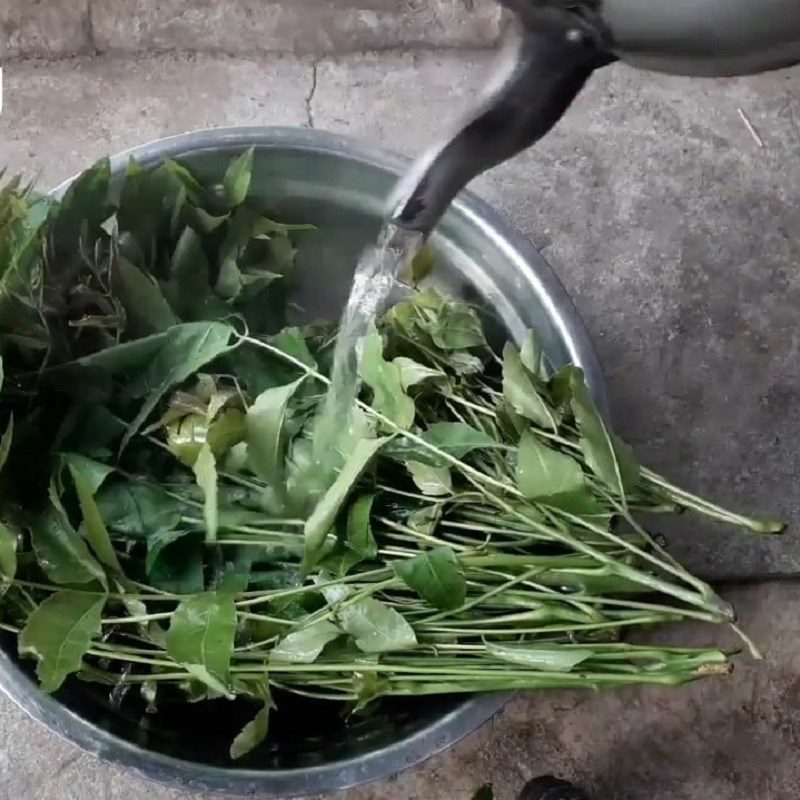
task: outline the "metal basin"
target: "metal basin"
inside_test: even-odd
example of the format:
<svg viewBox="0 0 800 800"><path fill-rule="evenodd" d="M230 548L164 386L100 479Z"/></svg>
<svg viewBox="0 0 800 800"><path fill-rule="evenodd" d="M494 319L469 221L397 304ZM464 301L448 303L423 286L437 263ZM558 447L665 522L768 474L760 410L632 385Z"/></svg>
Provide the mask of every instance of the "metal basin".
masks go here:
<svg viewBox="0 0 800 800"><path fill-rule="evenodd" d="M253 710L225 701L166 709L151 717L131 696L118 711L109 705L107 689L72 680L53 697L40 692L32 678L32 661L18 662L13 639L0 639L0 687L19 706L56 733L88 751L151 778L197 792L216 791L231 795L289 797L335 790L387 776L437 753L476 729L502 707L508 695L428 698L393 702L372 715L349 722L335 705L284 697L272 721L269 743L241 762L231 763L226 752L231 739ZM344 304L357 254L375 235L394 182L408 165L404 159L349 139L316 131L278 128L233 128L182 135L147 144L113 158L112 167L119 175L132 155L143 165L177 157L204 175L219 181L230 154L255 144L257 150L253 185L278 220L313 222L319 231L305 235L297 264L301 282L297 315L331 318ZM495 335L518 338L527 327L535 326L543 337L549 359L557 366L570 361L583 367L601 408L606 402L598 362L580 318L554 274L533 246L475 197L463 194L445 217L431 242L439 258L435 279L453 293L482 300ZM53 191L59 197L66 184Z"/></svg>

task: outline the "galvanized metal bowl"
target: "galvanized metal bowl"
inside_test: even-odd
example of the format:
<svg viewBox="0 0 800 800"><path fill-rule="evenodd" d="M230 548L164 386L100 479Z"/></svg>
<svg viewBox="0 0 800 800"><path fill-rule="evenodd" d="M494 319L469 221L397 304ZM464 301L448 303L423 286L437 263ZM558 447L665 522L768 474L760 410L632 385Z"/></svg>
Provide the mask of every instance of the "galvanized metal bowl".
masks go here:
<svg viewBox="0 0 800 800"><path fill-rule="evenodd" d="M348 722L337 707L315 701L285 700L272 720L269 744L239 763L227 758L228 743L252 710L227 701L168 709L151 717L134 697L117 710L110 705L107 689L72 680L53 697L39 692L29 662L18 661L13 638L0 639L0 688L19 706L56 733L88 751L151 778L199 792L285 797L335 790L387 776L437 753L477 728L503 706L508 695L430 698L393 702L377 714ZM253 186L278 220L315 223L318 232L306 235L297 261L301 286L298 304L304 316L332 318L344 305L358 252L375 237L394 183L408 165L404 159L350 139L316 131L282 128L233 128L185 134L146 144L113 158L113 172L119 176L131 156L144 166L177 157L203 175L218 181L231 154L254 144L257 150ZM463 194L444 218L431 242L437 254L436 280L454 294L479 299L487 310L487 321L502 336L517 338L531 325L542 335L548 356L555 366L570 362L582 366L601 408L606 404L602 378L591 343L575 309L558 280L535 248L473 195ZM53 191L59 197L69 182Z"/></svg>

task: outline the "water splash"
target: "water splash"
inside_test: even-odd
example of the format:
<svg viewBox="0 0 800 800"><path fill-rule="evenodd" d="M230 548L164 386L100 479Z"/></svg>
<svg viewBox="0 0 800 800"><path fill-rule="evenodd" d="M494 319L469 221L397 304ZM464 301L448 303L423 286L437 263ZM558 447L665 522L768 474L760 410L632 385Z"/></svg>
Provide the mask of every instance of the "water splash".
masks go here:
<svg viewBox="0 0 800 800"><path fill-rule="evenodd" d="M402 229L387 222L381 230L376 245L366 247L358 262L349 299L342 316L334 353L330 385L315 425L313 452L315 466L327 482L340 464L348 441L354 438L354 415L355 403L360 387L360 367L364 341L370 326L382 311L397 278L410 267L412 260L425 242L422 234Z"/></svg>

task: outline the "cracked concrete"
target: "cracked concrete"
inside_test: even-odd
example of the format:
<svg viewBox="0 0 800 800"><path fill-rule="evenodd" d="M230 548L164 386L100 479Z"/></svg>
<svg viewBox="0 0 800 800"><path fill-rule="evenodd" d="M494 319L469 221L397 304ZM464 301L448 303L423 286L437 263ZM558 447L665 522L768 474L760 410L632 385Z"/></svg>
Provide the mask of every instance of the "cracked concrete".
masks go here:
<svg viewBox="0 0 800 800"><path fill-rule="evenodd" d="M800 145L800 71L791 71L738 80L696 81L644 74L617 65L598 74L573 109L541 146L477 181L474 187L541 247L575 299L601 354L619 427L650 463L687 484L740 508L763 507L794 521L800 508L798 425L800 390L797 325L800 296L800 246L797 235L797 177L793 157ZM766 664L742 660L732 678L673 693L654 690L600 695L550 694L519 697L496 720L446 754L391 781L341 795L343 800L467 800L484 781L494 781L499 800L510 800L527 776L551 770L598 788L601 800L737 800L749 796L778 800L800 797L799 739L800 663L797 652L800 587L787 581L732 590L744 626L766 652ZM314 124L414 154L440 136L445 123L470 102L488 72L491 57L483 51L383 53L319 59L269 56L238 58L215 54L174 54L7 63L5 107L0 118L0 163L29 174L39 172L42 185L53 185L103 154L182 130L222 124ZM144 783L72 750L0 700L0 800L21 797L181 800L186 796ZM794 533L771 541L694 525L688 517L669 539L693 569L716 576L757 571L800 572L800 543ZM759 148L738 115L742 108L765 142Z"/></svg>
<svg viewBox="0 0 800 800"><path fill-rule="evenodd" d="M306 107L307 123L310 128L314 128L315 126L313 105L318 83L319 59L314 59L311 65L311 84L309 92L306 98Z"/></svg>

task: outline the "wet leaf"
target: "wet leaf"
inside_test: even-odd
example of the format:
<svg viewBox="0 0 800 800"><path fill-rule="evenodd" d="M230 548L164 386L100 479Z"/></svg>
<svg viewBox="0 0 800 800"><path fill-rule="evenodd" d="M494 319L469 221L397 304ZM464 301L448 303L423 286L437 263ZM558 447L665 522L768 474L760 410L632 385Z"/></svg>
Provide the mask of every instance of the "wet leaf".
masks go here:
<svg viewBox="0 0 800 800"><path fill-rule="evenodd" d="M237 621L235 604L232 595L208 592L182 601L172 616L166 639L166 647L168 655L187 669L194 677L214 690L228 696L232 694L229 685L229 672Z"/></svg>
<svg viewBox="0 0 800 800"><path fill-rule="evenodd" d="M278 642L271 652L270 657L272 661L307 664L315 662L326 645L341 635L342 631L332 623L324 620L309 625L291 633Z"/></svg>
<svg viewBox="0 0 800 800"><path fill-rule="evenodd" d="M244 202L248 193L251 181L254 155L254 150L252 146L230 162L225 172L222 183L222 198L226 206L231 208Z"/></svg>
<svg viewBox="0 0 800 800"><path fill-rule="evenodd" d="M363 439L358 441L334 482L316 506L304 526L305 548L304 565L307 571L313 566L327 534L351 491L378 451L387 442L389 438L378 438L369 440Z"/></svg>
<svg viewBox="0 0 800 800"><path fill-rule="evenodd" d="M192 228L186 227L181 235L172 255L169 281L163 285L163 291L171 307L183 321L196 321L206 316L206 303L210 290L210 267L199 236Z"/></svg>
<svg viewBox="0 0 800 800"><path fill-rule="evenodd" d="M393 359L392 363L399 369L401 386L406 393L411 388L424 383L428 383L439 387L446 386L448 382L448 377L443 371L430 368L418 363L412 359L401 356Z"/></svg>
<svg viewBox="0 0 800 800"><path fill-rule="evenodd" d="M586 489L586 482L579 463L573 458L541 443L532 431L524 431L518 447L517 470L517 485L524 496L530 499L539 499Z"/></svg>
<svg viewBox="0 0 800 800"><path fill-rule="evenodd" d="M437 324L431 327L431 335L435 344L443 350L460 350L475 347L485 346L485 338L482 325L474 309L463 304L447 302L442 308Z"/></svg>
<svg viewBox="0 0 800 800"><path fill-rule="evenodd" d="M410 559L393 563L394 570L404 583L430 604L441 610L451 610L463 605L466 595L466 583L462 569L453 550L449 547L443 546L422 553Z"/></svg>
<svg viewBox="0 0 800 800"><path fill-rule="evenodd" d="M409 282L416 285L429 276L435 265L435 254L430 246L424 245L420 250L414 258L413 258L409 273L406 277Z"/></svg>
<svg viewBox="0 0 800 800"><path fill-rule="evenodd" d="M366 653L388 652L406 649L417 644L417 640L413 630L406 620L396 611L384 603L373 598L369 597L342 607L338 614L342 629L353 637L358 648Z"/></svg>
<svg viewBox="0 0 800 800"><path fill-rule="evenodd" d="M246 724L242 730L234 739L230 748L230 758L237 760L253 750L266 739L269 729L270 711L276 707L274 701L268 695L260 709L252 720Z"/></svg>
<svg viewBox="0 0 800 800"><path fill-rule="evenodd" d="M204 590L203 558L204 536L196 531L180 530L166 530L154 534L147 539L146 571L150 582L159 589L181 595L197 594Z"/></svg>
<svg viewBox="0 0 800 800"><path fill-rule="evenodd" d="M387 678L379 674L373 670L354 671L353 680L353 690L357 697L354 713L360 712L364 709L371 703L389 691L390 687L390 683Z"/></svg>
<svg viewBox="0 0 800 800"><path fill-rule="evenodd" d="M529 330L524 334L522 345L519 353L522 364L532 376L540 381L546 381L548 377L546 366L544 360L544 355L542 341L534 330Z"/></svg>
<svg viewBox="0 0 800 800"><path fill-rule="evenodd" d="M145 397L142 405L134 420L129 424L120 446L121 451L149 416L160 399L172 388L228 350L229 344L233 330L229 325L218 322L197 322L177 326L169 330L162 345L146 369L126 385L125 396L130 398Z"/></svg>
<svg viewBox="0 0 800 800"><path fill-rule="evenodd" d="M516 348L508 342L503 350L503 394L515 412L543 428L557 431L558 425L555 414L539 391L533 376L526 369Z"/></svg>
<svg viewBox="0 0 800 800"><path fill-rule="evenodd" d="M95 500L94 496L107 476L112 473L113 469L99 462L77 455L64 455L72 476L84 521L84 534L92 549L100 561L115 572L122 573L122 569L110 539L105 523Z"/></svg>
<svg viewBox="0 0 800 800"><path fill-rule="evenodd" d="M558 645L508 645L486 642L487 653L503 661L530 669L546 672L570 672L576 667L592 657L593 651L588 648L559 647Z"/></svg>
<svg viewBox="0 0 800 800"><path fill-rule="evenodd" d="M477 449L501 447L499 443L487 434L465 423L457 422L438 422L430 426L421 434L421 438L429 444L455 458L462 459L467 455ZM434 466L448 466L449 462L422 445L407 439L397 438L386 447L384 455L403 461L411 460Z"/></svg>
<svg viewBox="0 0 800 800"><path fill-rule="evenodd" d="M127 322L126 333L130 338L138 338L165 331L179 321L168 304L161 289L155 280L121 255L114 263L112 270L112 288L124 307Z"/></svg>
<svg viewBox="0 0 800 800"><path fill-rule="evenodd" d="M607 429L588 392L581 373L576 371L571 374L571 403L573 412L581 434L580 444L587 464L594 474L610 489L621 498L634 489L639 479L639 467L634 458L631 449Z"/></svg>
<svg viewBox="0 0 800 800"><path fill-rule="evenodd" d="M9 417L9 421L5 431L0 440L0 470L2 470L8 458L10 452L13 436L13 414Z"/></svg>
<svg viewBox="0 0 800 800"><path fill-rule="evenodd" d="M413 400L405 394L402 384L400 370L398 366L385 360L383 356L383 339L373 324L364 342L361 372L363 380L373 391L372 407L402 429L409 429L413 423L415 415L415 408Z"/></svg>
<svg viewBox="0 0 800 800"><path fill-rule="evenodd" d="M452 493L452 475L448 466L433 466L412 460L405 462L415 484L423 494L431 496L445 496Z"/></svg>
<svg viewBox="0 0 800 800"><path fill-rule="evenodd" d="M184 506L180 501L169 495L161 488L131 481L104 484L97 493L96 502L107 527L117 534L139 539L145 539L160 532L172 530L179 524Z"/></svg>
<svg viewBox="0 0 800 800"><path fill-rule="evenodd" d="M52 692L58 689L68 675L80 669L83 657L90 648L92 639L100 633L102 611L106 601L105 595L71 591L61 591L50 596L31 613L19 637L19 650L21 655L33 655L38 659L37 674L43 691Z"/></svg>
<svg viewBox="0 0 800 800"><path fill-rule="evenodd" d="M346 544L349 549L363 558L374 558L377 554L378 550L371 527L370 518L375 495L370 493L360 496L353 502L348 511L346 537Z"/></svg>
<svg viewBox="0 0 800 800"><path fill-rule="evenodd" d="M17 564L17 548L18 538L16 532L4 523L0 521L0 598L7 587L9 582L13 580L16 574Z"/></svg>
<svg viewBox="0 0 800 800"><path fill-rule="evenodd" d="M218 494L216 461L209 445L205 443L201 448L197 458L192 468L196 481L202 492L204 500L203 513L206 531L206 543L212 543L216 541L218 528Z"/></svg>
<svg viewBox="0 0 800 800"><path fill-rule="evenodd" d="M73 527L60 503L53 487L51 487L49 506L34 518L30 527L32 544L39 564L53 582L61 584L84 584L98 579L104 583L106 579L104 570L91 554L86 544Z"/></svg>
<svg viewBox="0 0 800 800"><path fill-rule="evenodd" d="M52 230L53 245L57 252L66 254L79 250L79 239L82 229L89 231L96 231L104 220L109 216L110 208L108 201L111 169L109 159L99 160L72 182L59 203L53 215Z"/></svg>
<svg viewBox="0 0 800 800"><path fill-rule="evenodd" d="M259 395L247 412L246 425L246 439L248 450L248 461L254 472L267 484L271 485L281 476L285 454L285 440L284 429L287 409L291 399L304 379L300 378L291 384L266 390Z"/></svg>

